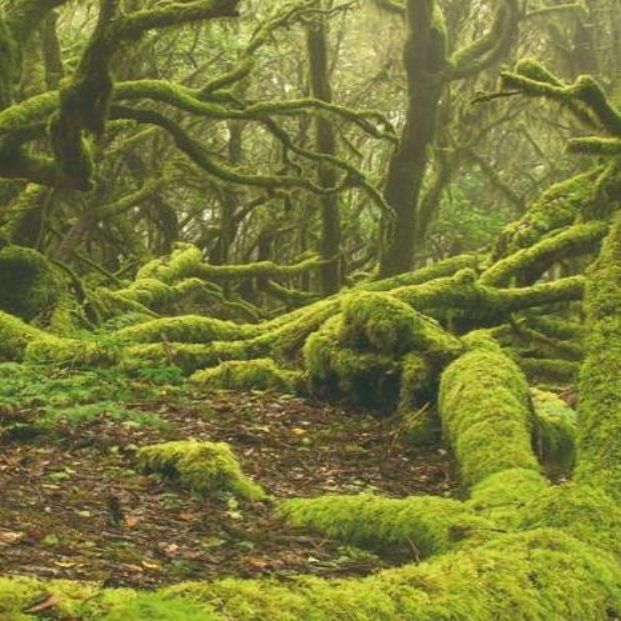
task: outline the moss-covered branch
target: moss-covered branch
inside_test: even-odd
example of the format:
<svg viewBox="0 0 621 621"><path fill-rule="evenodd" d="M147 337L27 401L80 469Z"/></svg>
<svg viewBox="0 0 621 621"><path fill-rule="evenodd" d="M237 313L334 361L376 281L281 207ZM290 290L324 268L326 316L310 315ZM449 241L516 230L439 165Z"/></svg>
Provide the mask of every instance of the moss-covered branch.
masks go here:
<svg viewBox="0 0 621 621"><path fill-rule="evenodd" d="M534 60L524 60L519 63L513 72L502 72L502 82L504 87L510 89L516 89L528 96L546 98L559 103L574 114L579 120L589 126L603 130L614 135L621 135L621 114L606 96L603 89L592 76L581 76L571 85L565 84Z"/></svg>
<svg viewBox="0 0 621 621"><path fill-rule="evenodd" d="M598 205L606 200L597 189L608 183L609 171L607 167L602 166L556 184L550 187L530 204L526 212L520 219L506 227L498 238L492 256L493 260L497 260L512 254L521 249L530 247L544 237L554 231L574 224L579 215L598 211Z"/></svg>
<svg viewBox="0 0 621 621"><path fill-rule="evenodd" d="M526 276L528 282L534 282L549 268L556 262L568 257L574 257L594 251L607 232L609 226L604 222L595 222L584 224L578 224L544 239L497 262L482 274L479 282L484 285L495 286L506 286L512 278L519 276Z"/></svg>
<svg viewBox="0 0 621 621"><path fill-rule="evenodd" d="M445 434L452 445L461 467L462 475L469 484L479 483L488 477L508 469L516 468L538 471L539 466L531 448L531 434L532 416L528 386L524 377L516 365L502 353L501 349L490 340L479 345L456 361L444 372L440 389L440 410Z"/></svg>
<svg viewBox="0 0 621 621"><path fill-rule="evenodd" d="M116 42L135 39L149 30L176 26L199 21L227 17L237 17L239 0L197 0L181 3L172 0L168 0L155 8L139 10L125 16L116 23L113 36Z"/></svg>
<svg viewBox="0 0 621 621"><path fill-rule="evenodd" d="M495 14L491 27L487 33L469 45L454 52L450 58L451 68L449 72L449 79L460 79L477 74L502 59L510 48L514 40L519 22L519 3L515 0L501 0Z"/></svg>

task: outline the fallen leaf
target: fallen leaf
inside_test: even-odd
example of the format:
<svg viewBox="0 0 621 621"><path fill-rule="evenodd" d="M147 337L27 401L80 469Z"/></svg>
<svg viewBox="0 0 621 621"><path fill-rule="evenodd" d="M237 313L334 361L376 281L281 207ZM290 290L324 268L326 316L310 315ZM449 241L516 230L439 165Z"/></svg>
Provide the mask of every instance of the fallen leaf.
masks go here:
<svg viewBox="0 0 621 621"><path fill-rule="evenodd" d="M0 531L0 544L10 545L20 542L24 537L24 533L20 532L6 531Z"/></svg>

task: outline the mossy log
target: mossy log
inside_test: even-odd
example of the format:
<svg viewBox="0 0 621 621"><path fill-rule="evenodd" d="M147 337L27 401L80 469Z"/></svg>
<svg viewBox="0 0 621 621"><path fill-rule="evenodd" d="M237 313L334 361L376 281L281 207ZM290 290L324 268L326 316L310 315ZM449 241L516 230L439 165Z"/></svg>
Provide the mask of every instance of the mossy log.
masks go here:
<svg viewBox="0 0 621 621"><path fill-rule="evenodd" d="M196 385L207 389L246 390L272 390L284 393L302 392L304 383L301 372L279 368L271 358L264 358L245 361L241 360L224 362L215 367L196 372L191 377L191 381Z"/></svg>

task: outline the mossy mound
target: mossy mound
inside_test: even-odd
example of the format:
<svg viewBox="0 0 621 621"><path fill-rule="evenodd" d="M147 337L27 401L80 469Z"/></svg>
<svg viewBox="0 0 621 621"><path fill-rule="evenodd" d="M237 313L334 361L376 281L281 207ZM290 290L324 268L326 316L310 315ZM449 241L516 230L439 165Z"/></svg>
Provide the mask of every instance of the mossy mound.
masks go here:
<svg viewBox="0 0 621 621"><path fill-rule="evenodd" d="M279 368L271 358L243 361L232 361L224 362L216 367L197 372L192 375L191 380L194 384L210 389L273 390L286 393L295 391L297 386L301 385L302 374L294 371L289 371Z"/></svg>
<svg viewBox="0 0 621 621"><path fill-rule="evenodd" d="M21 360L29 343L35 339L43 338L47 335L42 331L34 327L29 325L13 315L8 314L0 310L0 360L10 361Z"/></svg>
<svg viewBox="0 0 621 621"><path fill-rule="evenodd" d="M344 397L359 406L388 409L413 407L428 402L441 367L464 351L460 340L446 332L433 320L419 313L408 304L386 293L372 292L360 292L343 297L342 312L331 317L315 332L308 337L303 350L305 366L309 374L311 390Z"/></svg>
<svg viewBox="0 0 621 621"><path fill-rule="evenodd" d="M194 491L201 494L226 491L247 499L254 501L266 498L265 492L242 473L239 463L228 445L222 442L175 441L143 447L138 452L138 465L146 473L159 473L164 476L177 479Z"/></svg>
<svg viewBox="0 0 621 621"><path fill-rule="evenodd" d="M339 341L352 347L364 350L369 349L389 355L394 354L398 355L410 350L415 346L422 328L421 322L415 311L408 305L401 301L382 293L363 292L348 295L342 302L342 319L339 332Z"/></svg>
<svg viewBox="0 0 621 621"><path fill-rule="evenodd" d="M61 281L59 276L44 256L32 249L13 245L8 245L0 249L0 289L2 293L0 300L0 309L28 321L32 320L53 307L59 298L62 290Z"/></svg>

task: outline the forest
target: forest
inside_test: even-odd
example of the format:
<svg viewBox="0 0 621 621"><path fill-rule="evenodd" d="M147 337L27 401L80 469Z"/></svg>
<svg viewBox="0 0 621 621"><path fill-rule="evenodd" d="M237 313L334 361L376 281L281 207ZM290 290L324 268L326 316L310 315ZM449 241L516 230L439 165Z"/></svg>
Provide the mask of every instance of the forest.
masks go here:
<svg viewBox="0 0 621 621"><path fill-rule="evenodd" d="M610 621L621 617L621 3L613 0L0 0L0 621Z"/></svg>

